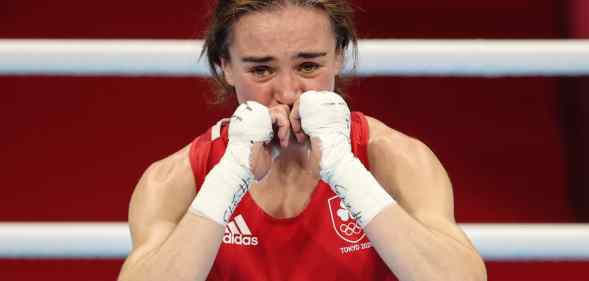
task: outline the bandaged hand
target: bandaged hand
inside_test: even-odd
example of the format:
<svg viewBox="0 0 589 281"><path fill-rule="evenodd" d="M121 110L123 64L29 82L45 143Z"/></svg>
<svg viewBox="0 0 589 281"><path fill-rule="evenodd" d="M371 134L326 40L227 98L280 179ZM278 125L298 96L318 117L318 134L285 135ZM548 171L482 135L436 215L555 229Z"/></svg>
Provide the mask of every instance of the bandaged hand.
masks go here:
<svg viewBox="0 0 589 281"><path fill-rule="evenodd" d="M267 107L256 102L249 101L242 104L237 108L230 121L228 134L229 140L226 150L220 161L207 175L202 186L190 207L191 212L208 218L222 225L226 224L230 219L233 212L242 198L249 189L250 185L255 178L252 168L253 155L252 150L272 140L273 134L271 117Z"/></svg>
<svg viewBox="0 0 589 281"><path fill-rule="evenodd" d="M364 166L358 158L353 155L350 142L351 116L349 108L343 98L336 93L324 91L323 92L309 91L299 96L298 111L302 129L309 137L320 140L320 173L321 179L328 183L332 189L342 200L346 207L361 226L365 227L378 213L391 204L395 203L394 199L383 189L373 176Z"/></svg>

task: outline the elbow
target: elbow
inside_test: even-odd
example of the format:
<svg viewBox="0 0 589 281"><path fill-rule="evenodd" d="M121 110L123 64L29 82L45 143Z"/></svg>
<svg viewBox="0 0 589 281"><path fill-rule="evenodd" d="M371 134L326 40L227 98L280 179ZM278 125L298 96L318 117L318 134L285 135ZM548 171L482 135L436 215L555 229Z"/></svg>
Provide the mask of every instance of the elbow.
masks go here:
<svg viewBox="0 0 589 281"><path fill-rule="evenodd" d="M446 274L439 274L435 280L472 281L487 281L487 273L485 264L481 257L477 253L473 251L473 253L468 255L468 258L464 258L459 260L455 260L454 265L437 272L443 272Z"/></svg>
<svg viewBox="0 0 589 281"><path fill-rule="evenodd" d="M136 280L146 281L150 280L147 276L143 276L145 271L142 270L140 260L137 256L137 254L131 254L123 264L118 276L117 281L138 281Z"/></svg>
<svg viewBox="0 0 589 281"><path fill-rule="evenodd" d="M139 279L135 277L129 269L127 265L125 264L124 264L118 276L117 281L131 281Z"/></svg>
<svg viewBox="0 0 589 281"><path fill-rule="evenodd" d="M487 281L487 272L485 264L483 260L479 257L480 262L476 272L473 280L483 281Z"/></svg>
<svg viewBox="0 0 589 281"><path fill-rule="evenodd" d="M131 277L130 279L128 275L128 273L127 275L123 269L119 274L117 280L118 281L132 281Z"/></svg>
<svg viewBox="0 0 589 281"><path fill-rule="evenodd" d="M487 273L485 264L482 258L477 253L473 253L473 256L471 257L467 267L465 265L465 277L458 280L484 281L488 280L487 279Z"/></svg>
<svg viewBox="0 0 589 281"><path fill-rule="evenodd" d="M473 246L465 248L464 249L463 253L459 259L458 264L458 268L461 269L456 271L461 273L453 278L447 280L468 281L487 281L487 272L485 263L483 259L479 253L477 249Z"/></svg>

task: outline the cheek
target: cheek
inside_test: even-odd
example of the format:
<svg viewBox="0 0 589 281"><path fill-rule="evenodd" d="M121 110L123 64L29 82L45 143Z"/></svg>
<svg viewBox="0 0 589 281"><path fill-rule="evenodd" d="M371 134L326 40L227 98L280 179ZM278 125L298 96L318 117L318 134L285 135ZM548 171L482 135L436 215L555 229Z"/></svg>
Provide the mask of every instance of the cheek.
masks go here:
<svg viewBox="0 0 589 281"><path fill-rule="evenodd" d="M335 89L335 75L331 75L327 77L326 76L325 82L328 87L329 87L329 91L334 91Z"/></svg>
<svg viewBox="0 0 589 281"><path fill-rule="evenodd" d="M335 63L328 64L322 73L310 81L312 84L312 88L308 90L320 90L335 91L335 86L336 76L338 75L338 71L337 67Z"/></svg>
<svg viewBox="0 0 589 281"><path fill-rule="evenodd" d="M263 104L267 106L270 104L271 94L270 88L267 85L253 82L245 79L237 79L235 82L235 86L237 98L239 103L246 101L255 101L259 103Z"/></svg>
<svg viewBox="0 0 589 281"><path fill-rule="evenodd" d="M307 80L305 90L320 90L334 91L335 87L335 76L330 73L329 74L320 76L315 78L316 79Z"/></svg>

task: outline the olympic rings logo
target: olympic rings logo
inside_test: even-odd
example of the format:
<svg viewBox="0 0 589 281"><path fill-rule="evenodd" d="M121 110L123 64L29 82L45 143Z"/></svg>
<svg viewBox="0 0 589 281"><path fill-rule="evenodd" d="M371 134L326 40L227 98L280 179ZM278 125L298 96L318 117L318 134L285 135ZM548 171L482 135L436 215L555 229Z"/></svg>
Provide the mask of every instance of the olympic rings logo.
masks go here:
<svg viewBox="0 0 589 281"><path fill-rule="evenodd" d="M360 234L362 230L355 222L351 222L346 224L341 224L339 228L341 232L345 234L347 236L351 236L355 234Z"/></svg>

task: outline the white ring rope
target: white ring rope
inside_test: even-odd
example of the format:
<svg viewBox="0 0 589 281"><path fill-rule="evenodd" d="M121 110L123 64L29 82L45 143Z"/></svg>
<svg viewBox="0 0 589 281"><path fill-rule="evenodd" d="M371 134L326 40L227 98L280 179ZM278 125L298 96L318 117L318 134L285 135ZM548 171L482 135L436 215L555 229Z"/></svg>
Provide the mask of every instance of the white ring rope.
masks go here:
<svg viewBox="0 0 589 281"><path fill-rule="evenodd" d="M0 228L0 258L122 258L126 257L131 247L131 242L127 223L1 223ZM589 224L462 224L461 226L487 261L510 260L589 260Z"/></svg>
<svg viewBox="0 0 589 281"><path fill-rule="evenodd" d="M390 75L409 76L566 76L589 75L589 40L407 40L384 39L380 40L360 40L359 45L360 60L356 75L361 76ZM8 40L0 40L0 75L113 75L136 76L140 75L165 76L209 76L208 70L204 59L198 62L202 41L198 40Z"/></svg>

